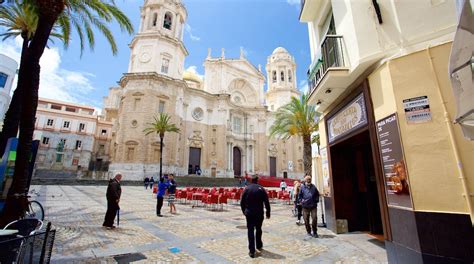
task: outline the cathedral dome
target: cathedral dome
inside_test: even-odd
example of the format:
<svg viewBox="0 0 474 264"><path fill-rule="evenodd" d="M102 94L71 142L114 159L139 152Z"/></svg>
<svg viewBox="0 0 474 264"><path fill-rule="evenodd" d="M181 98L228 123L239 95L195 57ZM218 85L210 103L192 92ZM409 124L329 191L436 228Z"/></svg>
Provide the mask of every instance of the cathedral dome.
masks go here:
<svg viewBox="0 0 474 264"><path fill-rule="evenodd" d="M191 71L186 70L183 74L183 80L185 81L189 81L198 83L202 83L202 79L195 73Z"/></svg>
<svg viewBox="0 0 474 264"><path fill-rule="evenodd" d="M288 53L288 52L285 48L281 47L277 47L272 53L272 54L281 53Z"/></svg>

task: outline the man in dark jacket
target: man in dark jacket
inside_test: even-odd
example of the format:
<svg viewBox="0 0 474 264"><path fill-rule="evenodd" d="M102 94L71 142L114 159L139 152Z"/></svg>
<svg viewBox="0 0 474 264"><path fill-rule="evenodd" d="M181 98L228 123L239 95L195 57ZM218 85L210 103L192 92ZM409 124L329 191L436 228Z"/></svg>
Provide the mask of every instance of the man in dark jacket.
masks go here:
<svg viewBox="0 0 474 264"><path fill-rule="evenodd" d="M270 217L270 206L268 196L265 190L261 185L257 184L258 180L258 176L254 175L252 178L252 183L246 187L242 195L241 202L241 208L243 213L246 217L247 226L248 232L248 236L249 256L254 259L255 255L255 241L256 243L256 248L261 251L263 247L262 238L262 226L264 218L264 212L263 208L265 205L267 219L271 218Z"/></svg>
<svg viewBox="0 0 474 264"><path fill-rule="evenodd" d="M119 204L120 199L121 195L121 189L120 182L123 176L119 173L117 173L115 177L109 181L109 182L106 194L107 202L107 209L103 225L105 227L112 229L116 227L113 225L114 221L117 211L118 210L120 209Z"/></svg>
<svg viewBox="0 0 474 264"><path fill-rule="evenodd" d="M305 225L308 235L316 238L319 237L317 233L317 205L319 201L319 192L315 185L311 184L311 176L307 175L305 177L305 183L301 187L300 192L299 190L298 200L301 204L303 211L303 216L305 223ZM311 226L310 224L310 215L312 219ZM311 234L311 228L314 231Z"/></svg>

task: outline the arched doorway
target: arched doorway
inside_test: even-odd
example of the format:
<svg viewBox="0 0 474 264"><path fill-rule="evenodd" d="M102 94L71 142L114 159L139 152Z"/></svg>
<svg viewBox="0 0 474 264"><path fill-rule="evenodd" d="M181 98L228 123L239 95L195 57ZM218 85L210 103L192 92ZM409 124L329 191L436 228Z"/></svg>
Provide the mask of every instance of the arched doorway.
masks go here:
<svg viewBox="0 0 474 264"><path fill-rule="evenodd" d="M241 152L239 148L238 147L234 147L233 150L233 164L234 176L240 176L242 175L241 170Z"/></svg>

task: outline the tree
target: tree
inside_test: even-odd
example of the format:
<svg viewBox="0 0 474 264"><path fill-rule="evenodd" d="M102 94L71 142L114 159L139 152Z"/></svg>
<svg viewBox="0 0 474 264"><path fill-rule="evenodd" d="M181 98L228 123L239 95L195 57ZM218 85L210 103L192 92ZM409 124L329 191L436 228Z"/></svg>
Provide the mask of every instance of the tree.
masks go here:
<svg viewBox="0 0 474 264"><path fill-rule="evenodd" d="M12 185L8 193L1 224L17 219L23 215L26 209L28 188L28 166L34 129L36 111L38 103L38 95L40 75L40 67L39 62L55 25L57 25L64 38L64 46L68 47L72 27L77 33L80 39L81 55L84 48L85 37L92 50L95 42L93 27L97 28L106 38L110 44L113 55L117 54L117 47L111 31L107 27L107 23L115 20L123 30L132 33L133 27L130 21L115 5L114 0L23 0L22 3L27 3L32 5L38 18L37 26L33 36L24 54L25 58L20 68L18 82L23 90L21 105L19 142L17 149L17 155Z"/></svg>
<svg viewBox="0 0 474 264"><path fill-rule="evenodd" d="M0 34L3 40L19 36L23 39L22 46L20 64L20 69L21 69L25 59L25 53L37 27L38 17L34 6L26 2L21 3L17 0L10 5L4 5L0 6L0 26L6 28L6 32ZM9 138L17 136L20 116L22 95L22 86L19 82L13 94L8 110L5 114L3 127L0 133L0 154L4 153L6 144ZM61 34L54 31L50 36L62 39L64 38Z"/></svg>
<svg viewBox="0 0 474 264"><path fill-rule="evenodd" d="M275 114L275 120L270 129L270 136L277 136L281 138L287 139L294 136L301 136L303 139L303 157L305 174L311 175L312 171L311 147L312 139L311 137L314 132L318 131L318 114L315 109L315 107L308 104L309 95L303 94L300 98L292 97L290 102L277 110Z"/></svg>
<svg viewBox="0 0 474 264"><path fill-rule="evenodd" d="M154 122L150 123L148 123L148 127L144 129L145 135L150 135L148 134L156 133L159 135L160 139L160 181L162 178L162 162L163 142L164 136L166 132L174 132L179 134L180 130L175 124L170 121L171 117L168 114L164 113L160 113L160 115L158 119L155 115L154 120Z"/></svg>

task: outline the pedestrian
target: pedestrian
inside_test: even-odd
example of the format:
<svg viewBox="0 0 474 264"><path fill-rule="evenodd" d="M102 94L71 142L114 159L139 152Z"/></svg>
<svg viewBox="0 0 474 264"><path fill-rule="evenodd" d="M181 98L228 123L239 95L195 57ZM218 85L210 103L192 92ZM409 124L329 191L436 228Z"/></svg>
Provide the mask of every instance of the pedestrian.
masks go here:
<svg viewBox="0 0 474 264"><path fill-rule="evenodd" d="M120 210L119 204L121 195L121 187L120 182L122 178L122 173L117 173L114 178L110 180L107 189L106 193L107 205L107 209L103 223L103 227L111 229L117 228L113 224L118 210Z"/></svg>
<svg viewBox="0 0 474 264"><path fill-rule="evenodd" d="M170 174L168 178L169 187L168 188L168 203L170 207L170 213L172 214L176 214L175 199L175 197L177 185L176 181L174 179L174 175L172 174Z"/></svg>
<svg viewBox="0 0 474 264"><path fill-rule="evenodd" d="M243 181L245 187L246 186L248 185L247 178L244 178L244 183Z"/></svg>
<svg viewBox="0 0 474 264"><path fill-rule="evenodd" d="M294 181L293 196L295 209L297 217L297 219L296 224L299 225L301 224L302 208L301 204L298 198L298 195L301 188L301 183L298 181Z"/></svg>
<svg viewBox="0 0 474 264"><path fill-rule="evenodd" d="M252 181L250 185L246 187L242 195L241 202L241 209L243 213L246 217L247 228L248 234L248 241L249 255L251 258L255 258L255 253L256 249L260 251L263 249L262 234L262 226L264 218L264 211L263 207L265 206L266 212L266 218L269 219L270 217L270 210L271 212L268 196L265 190L262 186L258 184L258 175L252 176Z"/></svg>
<svg viewBox="0 0 474 264"><path fill-rule="evenodd" d="M311 176L307 175L306 174L305 178L305 183L301 187L298 195L298 199L301 204L303 212L303 216L305 223L306 230L308 235L316 238L319 237L317 233L317 205L319 201L319 192L315 185L311 184ZM310 216L312 220L310 225ZM313 233L310 233L312 229Z"/></svg>
<svg viewBox="0 0 474 264"><path fill-rule="evenodd" d="M148 187L150 178L149 180L148 176L146 176L144 180L144 185L146 190Z"/></svg>
<svg viewBox="0 0 474 264"><path fill-rule="evenodd" d="M282 191L285 191L287 187L287 185L285 181L283 180L281 180L280 187Z"/></svg>
<svg viewBox="0 0 474 264"><path fill-rule="evenodd" d="M242 177L239 177L239 182L238 186L241 187L242 185Z"/></svg>
<svg viewBox="0 0 474 264"><path fill-rule="evenodd" d="M163 217L162 213L161 215L161 210L163 205L163 201L165 193L168 188L169 185L168 182L165 182L163 177L161 177L158 183L157 199L156 214L159 217Z"/></svg>
<svg viewBox="0 0 474 264"><path fill-rule="evenodd" d="M149 185L151 190L153 191L154 180L153 176L152 176L149 181Z"/></svg>

